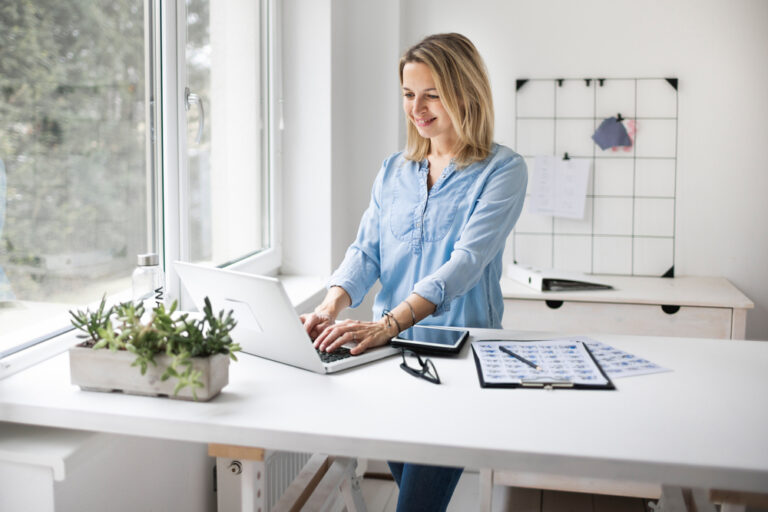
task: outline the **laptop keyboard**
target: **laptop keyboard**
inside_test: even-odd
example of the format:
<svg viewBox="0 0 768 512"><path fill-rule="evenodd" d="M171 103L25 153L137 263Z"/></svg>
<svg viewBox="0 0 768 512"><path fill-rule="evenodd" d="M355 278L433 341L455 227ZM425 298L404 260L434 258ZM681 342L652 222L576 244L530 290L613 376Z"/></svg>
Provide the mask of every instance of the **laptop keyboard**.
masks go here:
<svg viewBox="0 0 768 512"><path fill-rule="evenodd" d="M340 347L335 351L330 353L316 349L319 356L324 363L330 363L347 358L352 356L349 350L345 347Z"/></svg>

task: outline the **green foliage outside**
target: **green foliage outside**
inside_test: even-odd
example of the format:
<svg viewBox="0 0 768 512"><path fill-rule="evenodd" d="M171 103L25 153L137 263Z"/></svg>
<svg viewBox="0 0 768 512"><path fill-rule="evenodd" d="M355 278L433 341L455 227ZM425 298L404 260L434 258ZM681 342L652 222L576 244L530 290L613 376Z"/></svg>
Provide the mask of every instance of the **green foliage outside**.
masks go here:
<svg viewBox="0 0 768 512"><path fill-rule="evenodd" d="M109 279L128 276L135 263L135 255L147 249L144 76L144 0L16 0L0 3L0 157L6 165L7 181L5 222L0 240L0 262L18 299L56 301L58 295L92 283L94 278Z"/></svg>
<svg viewBox="0 0 768 512"><path fill-rule="evenodd" d="M79 335L85 339L84 345L97 349L107 348L113 351L126 350L136 355L132 366L139 366L143 376L149 365L158 366L153 357L157 354L166 354L171 357L171 362L160 378L164 381L172 377L178 380L173 394L188 386L192 388L193 396L197 399L195 389L203 386L200 372L192 369L192 358L209 356L217 354L228 354L232 360L237 360L233 353L242 349L229 336L236 323L231 311L214 314L209 300L206 296L202 319L190 318L188 313L175 315L176 301L168 311L163 305L155 306L147 323L141 322L145 311L144 305L125 302L107 309L103 298L96 311L70 311L73 325L84 334Z"/></svg>

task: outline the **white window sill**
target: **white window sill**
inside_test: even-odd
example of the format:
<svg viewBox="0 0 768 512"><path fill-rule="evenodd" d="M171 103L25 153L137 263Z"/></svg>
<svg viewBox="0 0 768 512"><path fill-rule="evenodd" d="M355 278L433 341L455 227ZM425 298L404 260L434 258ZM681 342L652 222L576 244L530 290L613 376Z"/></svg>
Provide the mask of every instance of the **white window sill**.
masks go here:
<svg viewBox="0 0 768 512"><path fill-rule="evenodd" d="M0 359L0 380L68 350L72 346L81 341L76 336L78 331L72 330ZM320 303L325 294L325 278L316 276L292 275L278 275L288 295L298 314L310 312ZM69 315L56 317L56 324L46 325L46 329L41 329L39 323L14 335L14 344L21 344L34 339L38 335L54 331L58 328L64 328L69 326ZM45 316L46 304L25 303L25 307L32 311L36 306L41 308L34 312L39 313L36 317Z"/></svg>
<svg viewBox="0 0 768 512"><path fill-rule="evenodd" d="M326 278L324 277L300 275L293 275L283 274L277 276L282 283L288 295L298 314L303 314L312 311L322 300L326 292L325 286Z"/></svg>

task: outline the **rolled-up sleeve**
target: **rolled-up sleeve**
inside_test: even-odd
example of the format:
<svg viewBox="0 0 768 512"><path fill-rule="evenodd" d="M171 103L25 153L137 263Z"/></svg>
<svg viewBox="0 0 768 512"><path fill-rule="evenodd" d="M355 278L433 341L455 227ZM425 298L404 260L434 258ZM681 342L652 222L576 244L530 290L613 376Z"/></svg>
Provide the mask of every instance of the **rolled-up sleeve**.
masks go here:
<svg viewBox="0 0 768 512"><path fill-rule="evenodd" d="M434 272L416 283L412 291L437 305L436 315L449 310L451 301L467 292L478 283L482 275L483 270L502 249L522 210L527 184L527 167L522 157L515 154L488 174L482 192L476 201L473 211L460 237L455 244L448 260Z"/></svg>
<svg viewBox="0 0 768 512"><path fill-rule="evenodd" d="M380 218L381 212L380 201L383 176L386 165L386 160L374 183L369 204L361 219L356 239L349 247L341 264L326 283L326 287L340 286L349 294L352 301L351 307L357 307L362 301L368 291L379 278L381 273L380 248Z"/></svg>

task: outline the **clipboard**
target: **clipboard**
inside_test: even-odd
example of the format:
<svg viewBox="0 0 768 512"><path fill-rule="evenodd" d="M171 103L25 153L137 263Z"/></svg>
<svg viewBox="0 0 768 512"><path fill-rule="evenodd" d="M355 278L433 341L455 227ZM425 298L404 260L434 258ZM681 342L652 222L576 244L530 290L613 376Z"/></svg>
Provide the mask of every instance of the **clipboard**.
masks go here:
<svg viewBox="0 0 768 512"><path fill-rule="evenodd" d="M484 388L526 388L616 390L615 386L585 342L574 338L548 340L473 340L471 345L480 384Z"/></svg>
<svg viewBox="0 0 768 512"><path fill-rule="evenodd" d="M507 266L507 276L538 291L550 291L554 292L592 290L608 290L613 289L613 286L607 284L596 282L591 276L581 273L560 271L552 269L547 269L543 270L528 266L513 263Z"/></svg>

